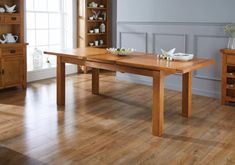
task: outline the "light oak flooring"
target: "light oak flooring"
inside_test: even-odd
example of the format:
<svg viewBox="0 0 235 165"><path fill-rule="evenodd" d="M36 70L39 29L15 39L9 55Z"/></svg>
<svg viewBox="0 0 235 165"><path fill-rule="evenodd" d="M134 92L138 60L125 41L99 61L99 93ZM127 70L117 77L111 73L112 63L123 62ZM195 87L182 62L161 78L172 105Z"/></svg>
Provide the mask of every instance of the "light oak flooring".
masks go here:
<svg viewBox="0 0 235 165"><path fill-rule="evenodd" d="M152 90L150 86L141 85L115 80L113 74L101 74L100 95L91 95L91 75L75 75L67 77L66 106L63 108L57 108L56 103L55 79L41 81L29 84L27 91L23 92L18 89L0 90L0 164L53 164L57 165L72 164L96 165L115 164L133 165L140 164L169 165L180 164L200 164L204 165L211 164L225 164L230 165L235 164L235 107L229 106L220 106L220 100L198 96L193 96L193 117L189 119L181 117L181 93L176 91L166 90L165 99L165 128L163 137L154 137L151 133L151 118Z"/></svg>

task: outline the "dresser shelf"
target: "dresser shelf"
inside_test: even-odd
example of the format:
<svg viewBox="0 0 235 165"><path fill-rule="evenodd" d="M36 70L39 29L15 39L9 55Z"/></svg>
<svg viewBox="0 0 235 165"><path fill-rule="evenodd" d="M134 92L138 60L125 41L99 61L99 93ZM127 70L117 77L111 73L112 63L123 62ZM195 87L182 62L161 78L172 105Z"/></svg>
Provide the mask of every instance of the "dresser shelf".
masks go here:
<svg viewBox="0 0 235 165"><path fill-rule="evenodd" d="M78 36L77 39L77 47L79 48L84 47L105 48L110 47L110 16L111 12L110 8L111 4L111 0L79 0L78 3L78 11L77 15L78 20L77 31ZM100 26L101 24L105 24L105 33L89 33L90 30L93 30L99 28L99 32L101 32L100 30ZM90 7L89 3L93 3L91 2L97 3L98 7ZM94 12L98 13L99 11L98 19L94 20ZM94 46L96 41L98 41L100 45L96 46ZM84 72L85 72L89 69L85 67L84 67L83 68ZM98 6L102 5L105 7L100 7ZM93 43L93 46L89 46L92 45ZM92 19L89 18L92 17Z"/></svg>
<svg viewBox="0 0 235 165"><path fill-rule="evenodd" d="M107 10L107 8L103 7L104 8L98 7L87 7L87 9L96 10Z"/></svg>

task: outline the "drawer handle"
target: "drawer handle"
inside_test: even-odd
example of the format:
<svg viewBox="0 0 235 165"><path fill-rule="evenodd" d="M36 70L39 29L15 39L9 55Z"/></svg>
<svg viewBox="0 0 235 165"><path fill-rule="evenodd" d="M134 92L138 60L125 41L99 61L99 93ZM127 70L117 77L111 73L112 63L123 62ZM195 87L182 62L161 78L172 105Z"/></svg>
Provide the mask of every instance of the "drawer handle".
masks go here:
<svg viewBox="0 0 235 165"><path fill-rule="evenodd" d="M12 54L15 54L16 52L16 50L10 50L11 55Z"/></svg>
<svg viewBox="0 0 235 165"><path fill-rule="evenodd" d="M2 69L1 74L4 75L4 69Z"/></svg>
<svg viewBox="0 0 235 165"><path fill-rule="evenodd" d="M17 18L15 17L11 17L11 20L17 20Z"/></svg>

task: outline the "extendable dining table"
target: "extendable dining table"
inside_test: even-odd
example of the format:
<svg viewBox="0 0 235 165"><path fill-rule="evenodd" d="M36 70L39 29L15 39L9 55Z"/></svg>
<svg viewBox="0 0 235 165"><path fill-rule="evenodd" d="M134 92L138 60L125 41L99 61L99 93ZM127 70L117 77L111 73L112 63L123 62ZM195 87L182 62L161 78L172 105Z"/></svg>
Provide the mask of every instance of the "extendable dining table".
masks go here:
<svg viewBox="0 0 235 165"><path fill-rule="evenodd" d="M92 67L92 93L98 95L99 93L99 69L114 71L118 71L126 73L130 73L140 75L148 76L153 78L153 87L152 116L152 134L156 136L162 136L164 127L164 78L167 76L178 73L182 75L182 116L188 118L192 116L192 74L194 70L200 69L209 65L214 64L214 60L210 59L195 58L189 61L171 61L160 59L154 54L150 54L138 52L134 52L129 55L123 56L119 56L111 54L104 49L94 48L79 48L75 49L65 50L51 51L47 51L43 53L57 56L57 106L65 106L65 63L77 64L78 65Z"/></svg>

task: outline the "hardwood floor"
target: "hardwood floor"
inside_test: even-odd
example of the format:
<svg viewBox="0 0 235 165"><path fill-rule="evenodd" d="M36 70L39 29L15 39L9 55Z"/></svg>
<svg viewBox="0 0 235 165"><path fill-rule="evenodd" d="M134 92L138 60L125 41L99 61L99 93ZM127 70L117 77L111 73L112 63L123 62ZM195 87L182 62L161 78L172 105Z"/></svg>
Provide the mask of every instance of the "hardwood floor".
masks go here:
<svg viewBox="0 0 235 165"><path fill-rule="evenodd" d="M193 118L189 119L181 117L181 93L176 91L166 90L165 99L165 129L163 137L154 137L151 132L152 87L120 81L116 81L114 76L110 74L102 74L100 78L100 95L93 95L91 89L91 75L87 75L76 75L68 77L66 83L66 106L63 108L57 108L56 103L56 92L55 79L41 81L29 84L28 90L25 92L13 89L0 91L0 164L83 164L129 164L127 165L136 164L202 164L235 164L235 107L227 106L220 106L220 101L215 99L204 97L194 95L192 107L193 111Z"/></svg>

